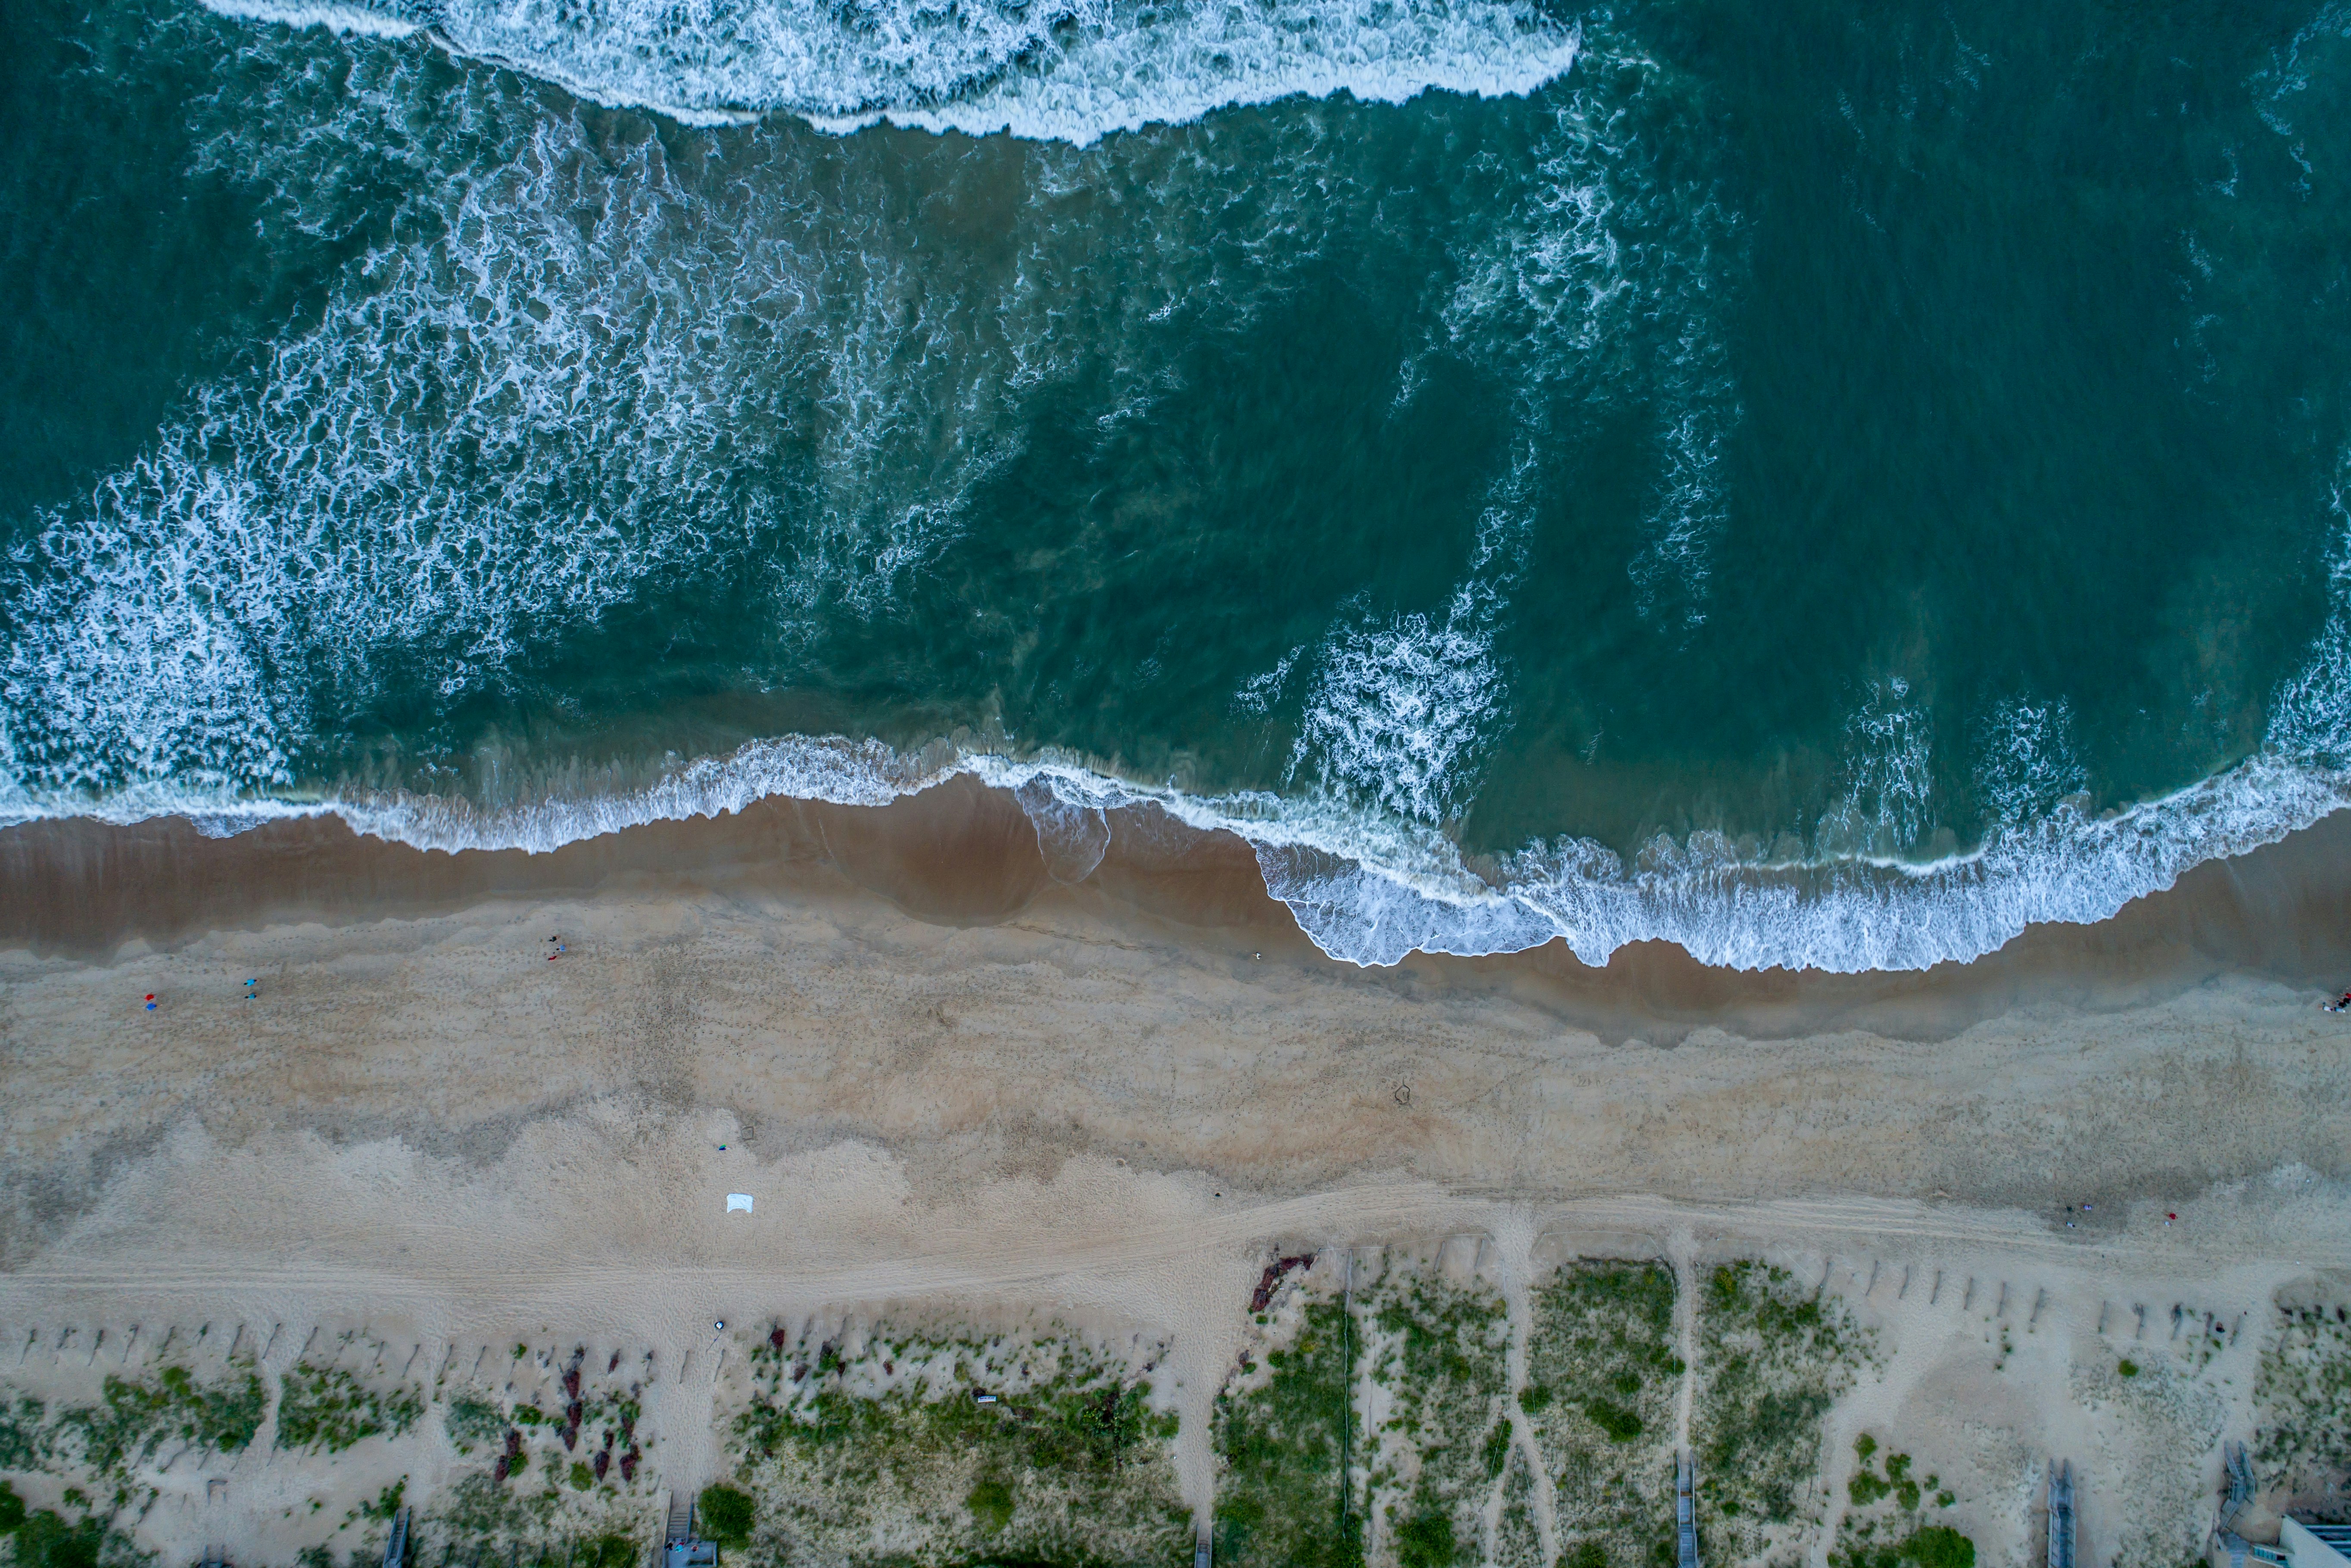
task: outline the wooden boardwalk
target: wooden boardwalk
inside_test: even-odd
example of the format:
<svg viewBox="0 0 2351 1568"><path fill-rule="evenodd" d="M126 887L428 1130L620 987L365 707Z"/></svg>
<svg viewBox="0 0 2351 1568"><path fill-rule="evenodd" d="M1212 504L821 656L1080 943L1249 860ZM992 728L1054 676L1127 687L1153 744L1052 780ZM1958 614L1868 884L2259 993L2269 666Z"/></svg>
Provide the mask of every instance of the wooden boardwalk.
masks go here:
<svg viewBox="0 0 2351 1568"><path fill-rule="evenodd" d="M2074 1482L2069 1462L2051 1461L2047 1490L2048 1521L2046 1568L2075 1568L2075 1522Z"/></svg>
<svg viewBox="0 0 2351 1568"><path fill-rule="evenodd" d="M1677 1512L1678 1542L1677 1568L1699 1568L1698 1546L1695 1522L1694 1493L1695 1468L1693 1457L1686 1451L1677 1456Z"/></svg>

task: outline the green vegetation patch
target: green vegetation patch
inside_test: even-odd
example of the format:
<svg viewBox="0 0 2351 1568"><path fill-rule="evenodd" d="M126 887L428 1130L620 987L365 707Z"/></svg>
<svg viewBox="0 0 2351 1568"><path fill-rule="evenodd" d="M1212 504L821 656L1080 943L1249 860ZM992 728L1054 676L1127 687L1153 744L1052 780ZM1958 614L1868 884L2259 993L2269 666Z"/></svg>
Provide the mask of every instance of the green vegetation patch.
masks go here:
<svg viewBox="0 0 2351 1568"><path fill-rule="evenodd" d="M1386 1416L1374 1438L1365 1483L1375 1545L1383 1542L1405 1568L1443 1568L1480 1560L1484 1510L1513 1465L1512 1435L1507 1414L1509 1325L1506 1304L1499 1292L1480 1280L1455 1285L1429 1270L1393 1269L1355 1298L1364 1322L1365 1375L1385 1394Z"/></svg>
<svg viewBox="0 0 2351 1568"><path fill-rule="evenodd" d="M1855 1440L1856 1468L1848 1483L1849 1497L1855 1508L1868 1508L1894 1491L1894 1482L1871 1469L1879 1446L1873 1435L1864 1433ZM1888 1459L1888 1468L1906 1477L1910 1458L1907 1455L1895 1455ZM1917 1490L1914 1482L1908 1507L1917 1507Z"/></svg>
<svg viewBox="0 0 2351 1568"><path fill-rule="evenodd" d="M2351 1425L2343 1416L2351 1409L2351 1310L2338 1306L2285 1309L2260 1363L2254 1388L2261 1418L2252 1447L2262 1484L2301 1491L2320 1490L2351 1474Z"/></svg>
<svg viewBox="0 0 2351 1568"><path fill-rule="evenodd" d="M531 1489L499 1484L485 1474L461 1479L433 1511L413 1523L411 1562L443 1561L519 1565L523 1568L642 1568L661 1523L653 1501L601 1488L584 1495L562 1488Z"/></svg>
<svg viewBox="0 0 2351 1568"><path fill-rule="evenodd" d="M1823 1417L1871 1354L1873 1341L1835 1300L1806 1291L1786 1270L1750 1260L1716 1268L1698 1300L1698 1375L1692 1436L1698 1466L1698 1519L1703 1555L1747 1560L1767 1556L1780 1533L1771 1527L1792 1523L1819 1465Z"/></svg>
<svg viewBox="0 0 2351 1568"><path fill-rule="evenodd" d="M1220 1467L1216 1515L1217 1561L1238 1568L1353 1568L1363 1562L1363 1510L1347 1471L1361 1443L1352 1403L1360 1335L1349 1311L1339 1301L1308 1302L1288 1344L1267 1354L1265 1378L1228 1387L1217 1402L1215 1438Z"/></svg>
<svg viewBox="0 0 2351 1568"><path fill-rule="evenodd" d="M20 1470L36 1469L46 1448L45 1420L47 1408L41 1400L21 1396L11 1402L0 1397L0 1469Z"/></svg>
<svg viewBox="0 0 2351 1568"><path fill-rule="evenodd" d="M68 1457L99 1474L120 1477L170 1440L225 1454L239 1453L250 1444L268 1408L266 1387L259 1375L238 1366L216 1383L200 1385L185 1367L165 1366L152 1379L107 1375L99 1406L70 1407L56 1413L52 1428L45 1433L18 1433L10 1447L26 1447L43 1456ZM33 1401L19 1401L19 1409L40 1409Z"/></svg>
<svg viewBox="0 0 2351 1568"><path fill-rule="evenodd" d="M1659 1547L1673 1545L1674 1408L1685 1367L1675 1347L1675 1279L1669 1267L1655 1262L1579 1261L1566 1266L1532 1293L1527 1385L1520 1398L1554 1483L1555 1522L1562 1560L1587 1565L1648 1563Z"/></svg>
<svg viewBox="0 0 2351 1568"><path fill-rule="evenodd" d="M1848 1495L1855 1510L1867 1510L1889 1498L1903 1513L1914 1513L1929 1500L1949 1507L1953 1494L1939 1490L1939 1478L1930 1475L1921 1479L1912 1474L1913 1458L1907 1453L1887 1453L1879 1469L1872 1468L1879 1447L1874 1437L1865 1433L1855 1443L1858 1462L1848 1484ZM1850 1512L1845 1521L1849 1528L1855 1520Z"/></svg>
<svg viewBox="0 0 2351 1568"><path fill-rule="evenodd" d="M126 1537L110 1531L104 1519L92 1514L71 1523L56 1511L45 1510L33 1512L21 1521L13 1537L13 1568L100 1568L100 1564L137 1560Z"/></svg>
<svg viewBox="0 0 2351 1568"><path fill-rule="evenodd" d="M400 1436L413 1427L425 1409L422 1393L403 1385L382 1394L370 1388L344 1368L298 1364L282 1377L276 1445L280 1450L323 1448L337 1453L371 1436Z"/></svg>
<svg viewBox="0 0 2351 1568"><path fill-rule="evenodd" d="M1492 1557L1495 1568L1551 1568L1550 1560L1544 1557L1537 1518L1539 1500L1527 1457L1522 1451L1512 1453L1503 1490L1503 1505L1499 1516Z"/></svg>
<svg viewBox="0 0 2351 1568"><path fill-rule="evenodd" d="M460 1454L471 1453L475 1447L500 1444L509 1422L501 1405L479 1398L461 1396L451 1402L444 1416L444 1425L454 1446Z"/></svg>
<svg viewBox="0 0 2351 1568"><path fill-rule="evenodd" d="M1855 1544L1831 1554L1832 1568L1975 1568L1976 1550L1972 1540L1956 1530L1946 1526L1922 1526L1897 1539L1879 1543Z"/></svg>
<svg viewBox="0 0 2351 1568"><path fill-rule="evenodd" d="M755 1389L730 1424L749 1517L735 1521L756 1556L859 1564L946 1565L987 1562L1083 1564L1189 1562L1192 1535L1172 1466L1176 1416L1152 1409L1149 1382L1071 1338L932 1339L879 1329L859 1341L772 1338L751 1353Z"/></svg>
<svg viewBox="0 0 2351 1568"><path fill-rule="evenodd" d="M757 1516L754 1499L747 1491L723 1483L705 1488L698 1497L696 1512L699 1531L703 1535L726 1546L747 1545Z"/></svg>

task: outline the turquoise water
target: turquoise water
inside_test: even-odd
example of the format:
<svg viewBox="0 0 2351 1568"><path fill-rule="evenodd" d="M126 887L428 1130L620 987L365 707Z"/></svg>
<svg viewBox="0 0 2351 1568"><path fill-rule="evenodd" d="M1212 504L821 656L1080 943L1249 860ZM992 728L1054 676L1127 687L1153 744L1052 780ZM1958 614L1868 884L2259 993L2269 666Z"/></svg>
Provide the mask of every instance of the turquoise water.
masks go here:
<svg viewBox="0 0 2351 1568"><path fill-rule="evenodd" d="M874 802L960 768L1015 789L1073 876L1117 802L1144 797L1254 839L1270 886L1328 951L1363 962L1566 940L1586 959L1657 936L1719 963L1905 967L1989 951L2032 919L2095 920L2200 860L2268 841L2351 799L2351 558L2341 492L2351 474L2351 11L2307 4L2202 8L1683 4L1612 8L1384 0L929 5L906 0L239 7L10 1L0 177L0 817L188 811L214 830L322 805L415 843L530 845L781 792Z"/></svg>

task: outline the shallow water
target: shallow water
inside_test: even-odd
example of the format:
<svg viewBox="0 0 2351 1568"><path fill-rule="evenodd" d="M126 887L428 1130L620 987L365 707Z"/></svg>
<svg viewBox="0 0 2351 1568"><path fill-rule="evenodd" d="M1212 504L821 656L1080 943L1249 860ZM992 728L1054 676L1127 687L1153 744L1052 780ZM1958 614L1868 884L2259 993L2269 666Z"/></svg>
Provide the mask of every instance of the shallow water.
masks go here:
<svg viewBox="0 0 2351 1568"><path fill-rule="evenodd" d="M422 844L533 847L780 794L868 805L961 769L1016 790L1065 881L1099 863L1118 806L1141 800L1251 839L1267 883L1326 952L1364 962L1566 941L1588 963L1646 936L1737 967L1907 967L1991 951L2034 920L2096 920L2197 863L2267 841L2351 800L2351 547L2344 536L2351 14L2305 4L2148 17L2021 6L1405 5L1290 0L1252 6L389 5L266 15L12 1L0 389L0 812L195 815L214 831L329 801L361 829Z"/></svg>

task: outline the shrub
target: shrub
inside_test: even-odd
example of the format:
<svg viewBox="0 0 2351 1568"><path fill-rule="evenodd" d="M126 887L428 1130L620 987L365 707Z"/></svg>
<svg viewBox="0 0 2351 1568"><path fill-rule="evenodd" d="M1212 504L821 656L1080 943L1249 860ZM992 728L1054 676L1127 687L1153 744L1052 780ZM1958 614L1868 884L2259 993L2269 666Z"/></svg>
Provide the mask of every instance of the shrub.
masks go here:
<svg viewBox="0 0 2351 1568"><path fill-rule="evenodd" d="M232 1375L214 1386L197 1385L184 1367L168 1366L153 1383L109 1375L104 1380L102 1405L66 1411L59 1418L59 1429L78 1435L85 1462L101 1471L146 1458L169 1437L233 1455L249 1445L266 1410L266 1389L260 1377L248 1372Z"/></svg>
<svg viewBox="0 0 2351 1568"><path fill-rule="evenodd" d="M1942 1526L1928 1526L1917 1529L1899 1542L1836 1553L1831 1559L1837 1568L1975 1568L1975 1548L1971 1540L1952 1528Z"/></svg>
<svg viewBox="0 0 2351 1568"><path fill-rule="evenodd" d="M1928 1526L1914 1532L1902 1546L1900 1556L1902 1563L1917 1564L1917 1568L1974 1568L1976 1552L1972 1540L1948 1526Z"/></svg>
<svg viewBox="0 0 2351 1568"><path fill-rule="evenodd" d="M1451 1568L1458 1554L1451 1513L1441 1508L1425 1508L1407 1520L1395 1532L1397 1561L1401 1568Z"/></svg>
<svg viewBox="0 0 2351 1568"><path fill-rule="evenodd" d="M992 1477L981 1479L973 1489L967 1500L967 1505L981 1531L990 1535L1002 1531L1010 1522L1015 1510L1015 1500L1010 1487L1003 1479Z"/></svg>
<svg viewBox="0 0 2351 1568"><path fill-rule="evenodd" d="M1244 1397L1228 1394L1218 1402L1217 1445L1228 1465L1217 1504L1219 1563L1285 1564L1285 1568L1354 1568L1362 1563L1361 1511L1354 1510L1341 1458L1353 1443L1355 1416L1350 1397L1356 1364L1353 1324L1340 1302L1308 1305L1303 1328L1267 1385Z"/></svg>
<svg viewBox="0 0 2351 1568"><path fill-rule="evenodd" d="M444 1418L445 1427L452 1440L461 1453L469 1452L476 1444L496 1442L507 1425L501 1407L489 1402L472 1398L460 1398L452 1402Z"/></svg>
<svg viewBox="0 0 2351 1568"><path fill-rule="evenodd" d="M570 1568L635 1568L643 1554L638 1543L629 1536L622 1534L609 1534L590 1540L574 1550L570 1556Z"/></svg>
<svg viewBox="0 0 2351 1568"><path fill-rule="evenodd" d="M1785 1270L1757 1260L1718 1267L1699 1303L1699 1378L1692 1432L1700 1473L1708 1479L1699 1500L1701 1523L1737 1517L1741 1523L1719 1534L1718 1552L1727 1557L1760 1556L1767 1544L1761 1527L1796 1518L1798 1494L1818 1468L1823 1419L1870 1354L1871 1335L1854 1322L1840 1301L1808 1291ZM1873 1439L1860 1450L1867 1457L1876 1451Z"/></svg>
<svg viewBox="0 0 2351 1568"><path fill-rule="evenodd" d="M91 1516L69 1526L57 1512L46 1510L34 1512L22 1521L15 1535L15 1562L17 1568L98 1568L106 1533L103 1521Z"/></svg>
<svg viewBox="0 0 2351 1568"><path fill-rule="evenodd" d="M37 1469L43 1446L40 1431L47 1407L38 1400L20 1396L12 1406L0 1402L0 1469L26 1470Z"/></svg>
<svg viewBox="0 0 2351 1568"><path fill-rule="evenodd" d="M340 1452L367 1437L386 1433L396 1437L409 1429L423 1414L423 1400L414 1390L402 1387L381 1396L369 1389L346 1369L297 1364L283 1376L276 1442L280 1450L323 1447L329 1452Z"/></svg>
<svg viewBox="0 0 2351 1568"><path fill-rule="evenodd" d="M26 1517L26 1508L21 1497L6 1482L0 1482L0 1536L14 1535L24 1523Z"/></svg>
<svg viewBox="0 0 2351 1568"><path fill-rule="evenodd" d="M697 1506L700 1529L711 1539L724 1545L741 1546L748 1542L755 1524L756 1511L753 1498L744 1490L721 1483L705 1488L699 1496Z"/></svg>
<svg viewBox="0 0 2351 1568"><path fill-rule="evenodd" d="M1602 1399L1592 1399L1585 1402L1585 1413L1608 1437L1612 1442L1624 1443L1632 1441L1639 1437L1644 1426L1636 1412Z"/></svg>

